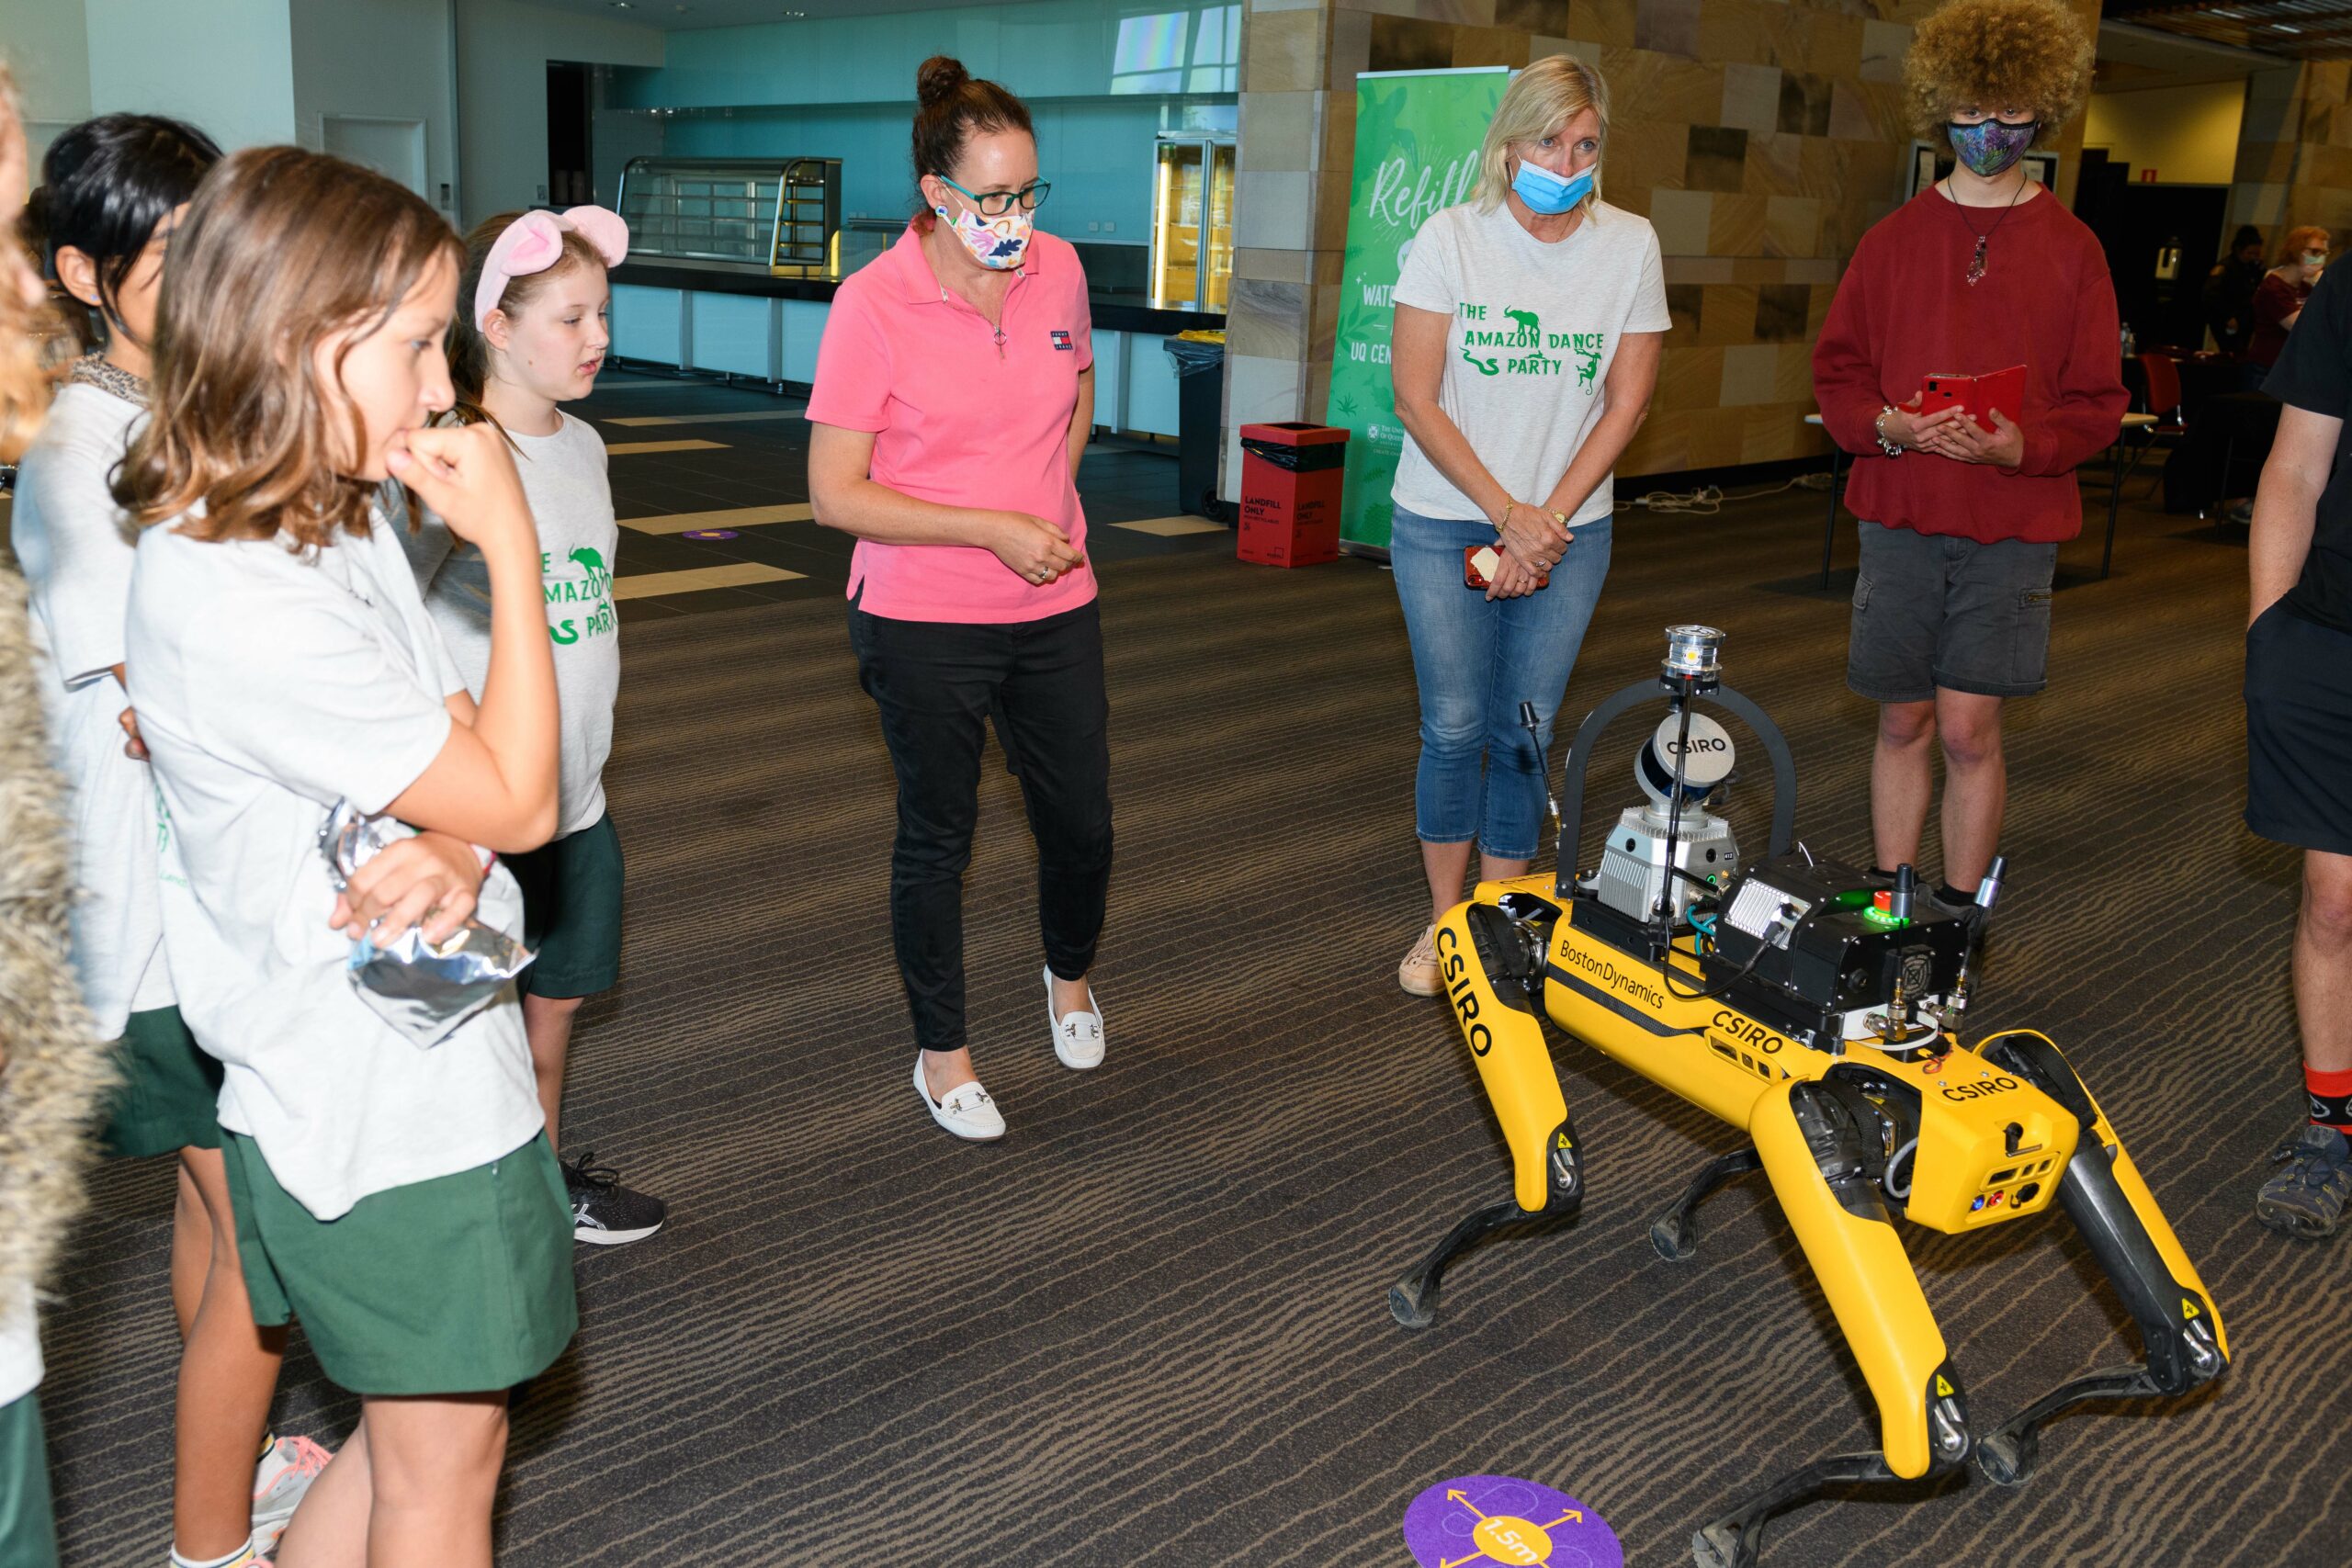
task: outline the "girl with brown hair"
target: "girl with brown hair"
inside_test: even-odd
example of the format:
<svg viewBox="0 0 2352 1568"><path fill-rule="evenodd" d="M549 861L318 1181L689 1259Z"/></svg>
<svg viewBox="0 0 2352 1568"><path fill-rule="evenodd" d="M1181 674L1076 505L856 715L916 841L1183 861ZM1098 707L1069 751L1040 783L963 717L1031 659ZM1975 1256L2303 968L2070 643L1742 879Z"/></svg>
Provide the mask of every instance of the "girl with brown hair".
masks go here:
<svg viewBox="0 0 2352 1568"><path fill-rule="evenodd" d="M374 1568L483 1568L506 1436L506 1390L551 1364L576 1327L566 1209L513 988L424 1048L370 1008L346 976L355 941L447 940L471 917L510 936L520 933L520 893L495 856L537 849L558 825L557 694L540 595L539 542L503 440L493 426L431 427L454 400L443 355L463 253L437 214L396 183L334 158L280 146L235 153L207 178L175 235L157 323L153 414L126 457L116 495L141 527L127 617L130 688L170 826L163 852L164 932L187 1026L225 1067L220 1114L239 1253L256 1322L276 1325L298 1316L326 1375L362 1396L361 1421L300 1507L276 1557L283 1568L368 1562ZM492 598L492 648L479 705L452 664L376 494L387 476L398 478L484 557ZM336 892L321 854L321 828L341 802L397 837Z"/></svg>
<svg viewBox="0 0 2352 1568"><path fill-rule="evenodd" d="M146 406L155 314L170 233L220 150L201 130L163 117L113 113L70 128L48 148L40 202L50 276L83 310L76 330L90 352L74 362L39 438L22 460L10 539L28 582L51 747L74 804L74 961L98 1035L112 1042L122 1081L101 1134L102 1152L119 1157L174 1156L178 1166L170 1267L172 1302L183 1348L175 1405L173 1568L213 1568L269 1551L329 1453L311 1439L266 1432L286 1336L254 1326L236 1254L216 1110L221 1069L186 1029L163 952L154 783L136 747L123 746L125 608L135 552L108 484Z"/></svg>

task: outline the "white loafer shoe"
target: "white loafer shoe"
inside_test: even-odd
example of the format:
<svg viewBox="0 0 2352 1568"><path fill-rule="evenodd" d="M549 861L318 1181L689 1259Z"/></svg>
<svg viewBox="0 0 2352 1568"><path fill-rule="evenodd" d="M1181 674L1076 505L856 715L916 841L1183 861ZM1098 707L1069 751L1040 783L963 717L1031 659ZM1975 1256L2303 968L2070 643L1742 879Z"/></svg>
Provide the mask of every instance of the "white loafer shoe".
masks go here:
<svg viewBox="0 0 2352 1568"><path fill-rule="evenodd" d="M936 1123L950 1134L968 1141L992 1141L1004 1135L1006 1124L989 1095L976 1079L951 1089L942 1100L933 1100L926 1083L922 1056L919 1053L912 1075L913 1086Z"/></svg>
<svg viewBox="0 0 2352 1568"><path fill-rule="evenodd" d="M1053 991L1054 976L1049 966L1043 971L1048 997L1048 1014L1056 1056L1065 1066L1080 1071L1100 1066L1105 1055L1104 1027L1101 1010L1090 987L1088 992L1088 1010L1057 1017L1054 1012Z"/></svg>

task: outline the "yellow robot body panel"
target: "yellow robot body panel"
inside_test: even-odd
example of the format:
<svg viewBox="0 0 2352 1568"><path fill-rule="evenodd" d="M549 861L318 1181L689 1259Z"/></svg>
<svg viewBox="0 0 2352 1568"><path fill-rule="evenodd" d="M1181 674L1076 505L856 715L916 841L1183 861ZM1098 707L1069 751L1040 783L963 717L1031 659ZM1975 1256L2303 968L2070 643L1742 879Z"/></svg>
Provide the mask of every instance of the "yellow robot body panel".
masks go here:
<svg viewBox="0 0 2352 1568"><path fill-rule="evenodd" d="M1561 919L1554 930L1544 996L1546 1011L1562 1030L1735 1127L1747 1125L1755 1102L1770 1086L1796 1075L1781 1062L1797 1048L1779 1036L1734 1043L1733 1032L1713 1026L1721 1013L1740 1023L1752 1023L1717 1000L1690 1000L1671 993L1657 966ZM1695 965L1678 951L1676 985L1694 990L1703 984Z"/></svg>

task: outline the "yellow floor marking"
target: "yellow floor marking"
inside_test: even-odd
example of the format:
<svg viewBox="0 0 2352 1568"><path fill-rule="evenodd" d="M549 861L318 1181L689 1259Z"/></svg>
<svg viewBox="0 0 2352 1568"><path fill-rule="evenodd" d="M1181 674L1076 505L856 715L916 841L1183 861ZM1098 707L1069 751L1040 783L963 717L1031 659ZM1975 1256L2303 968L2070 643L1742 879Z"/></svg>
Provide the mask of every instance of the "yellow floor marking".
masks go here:
<svg viewBox="0 0 2352 1568"><path fill-rule="evenodd" d="M616 577L612 584L612 596L616 600L660 596L705 590L799 580L807 575L758 562L732 562L708 567Z"/></svg>
<svg viewBox="0 0 2352 1568"><path fill-rule="evenodd" d="M723 509L619 520L620 525L637 532L657 535L675 535L691 531L753 526L765 524L810 522L814 509L806 502L757 507Z"/></svg>
<svg viewBox="0 0 2352 1568"><path fill-rule="evenodd" d="M725 449L725 444L703 439L682 439L606 444L607 454L613 456L636 455L699 450Z"/></svg>
<svg viewBox="0 0 2352 1568"><path fill-rule="evenodd" d="M1170 537L1216 532L1230 532L1226 525L1193 516L1171 516L1112 524L1111 526L1162 537Z"/></svg>
<svg viewBox="0 0 2352 1568"><path fill-rule="evenodd" d="M779 420L802 420L805 416L802 410L734 412L667 415L609 416L601 418L599 423L628 427L656 426L715 423L738 423Z"/></svg>

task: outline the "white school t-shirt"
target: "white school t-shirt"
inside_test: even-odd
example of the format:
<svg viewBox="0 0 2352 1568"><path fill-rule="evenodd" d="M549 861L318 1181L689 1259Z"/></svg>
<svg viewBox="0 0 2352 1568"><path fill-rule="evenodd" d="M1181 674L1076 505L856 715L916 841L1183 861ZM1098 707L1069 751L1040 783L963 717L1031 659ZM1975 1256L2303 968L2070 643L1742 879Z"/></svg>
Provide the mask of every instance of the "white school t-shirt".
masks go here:
<svg viewBox="0 0 2352 1568"><path fill-rule="evenodd" d="M35 1391L41 1380L43 1369L34 1292L29 1282L22 1282L13 1290L0 1291L0 1408Z"/></svg>
<svg viewBox="0 0 2352 1568"><path fill-rule="evenodd" d="M119 716L130 702L110 670L124 660L125 617L135 546L107 487L144 408L99 385L77 380L59 392L40 436L22 459L10 524L11 545L27 580L39 683L55 764L69 786L74 900L71 913L73 959L99 1039L121 1037L130 1012L169 1007L175 998L165 961L157 886L158 800L148 766L126 755Z"/></svg>
<svg viewBox="0 0 2352 1568"><path fill-rule="evenodd" d="M560 411L560 431L544 436L509 433L517 449L516 465L541 541L543 585L560 705L560 834L570 834L593 826L606 811L601 772L610 753L620 668L616 618L611 589L618 537L604 441L588 423ZM486 563L476 547L455 538L429 509L423 509L420 532L398 531L425 601L473 697L480 701L490 660L490 586Z"/></svg>
<svg viewBox="0 0 2352 1568"><path fill-rule="evenodd" d="M369 1194L481 1167L526 1144L544 1124L514 989L433 1046L420 1049L368 1009L345 976L350 939L327 924L335 898L316 835L336 799L379 813L435 761L453 724L443 697L461 685L419 596L393 528L379 513L364 539L341 534L327 549L299 555L280 541L200 542L160 523L141 537L131 587L129 644L131 693L171 821L162 897L167 948L185 1020L201 1046L224 1063L220 1124L254 1138L277 1182L319 1220L333 1219ZM482 885L478 919L519 937L522 898L502 865Z"/></svg>
<svg viewBox="0 0 2352 1568"><path fill-rule="evenodd" d="M1392 293L1393 301L1450 317L1439 401L1486 468L1514 499L1540 505L1547 500L1607 405L1607 376L1625 333L1664 332L1669 327L1658 241L1648 220L1595 200L1569 238L1553 244L1538 241L1521 226L1505 203L1484 214L1471 202L1433 213L1413 240ZM1447 480L1407 434L1393 486L1394 502L1422 516L1483 520L1483 509ZM1613 475L1604 477L1571 519L1579 523L1606 518L1613 510Z"/></svg>

